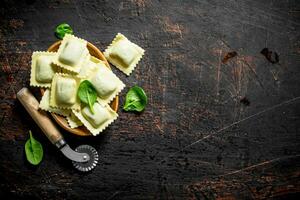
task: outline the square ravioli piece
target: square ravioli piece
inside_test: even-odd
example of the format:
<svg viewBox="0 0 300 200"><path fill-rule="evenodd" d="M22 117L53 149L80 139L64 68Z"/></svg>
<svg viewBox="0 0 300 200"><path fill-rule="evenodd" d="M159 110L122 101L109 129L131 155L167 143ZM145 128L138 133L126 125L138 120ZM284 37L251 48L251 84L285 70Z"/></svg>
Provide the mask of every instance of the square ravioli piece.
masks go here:
<svg viewBox="0 0 300 200"><path fill-rule="evenodd" d="M64 69L68 70L72 72L79 73L81 67L86 60L89 59L89 52L87 48L87 43L85 40L78 38L75 36L68 34L66 34L63 39L59 48L57 52L57 54L54 60L54 63Z"/></svg>
<svg viewBox="0 0 300 200"><path fill-rule="evenodd" d="M65 109L79 109L80 107L80 101L78 97L77 96L77 91L80 84L81 79L72 75L57 73L56 73L53 78L52 85L51 84L50 105L51 107Z"/></svg>
<svg viewBox="0 0 300 200"><path fill-rule="evenodd" d="M114 65L120 70L129 76L144 54L144 50L142 48L128 40L125 36L120 33L117 34L117 35L109 46L105 51L104 54L108 61Z"/></svg>
<svg viewBox="0 0 300 200"><path fill-rule="evenodd" d="M50 88L51 86L52 79L54 75L57 70L57 66L53 63L53 61L56 55L56 53L50 52L33 52L32 57L31 66L30 85L32 86Z"/></svg>
<svg viewBox="0 0 300 200"><path fill-rule="evenodd" d="M72 111L75 115L83 124L94 136L97 135L108 127L108 125L112 123L116 118L117 120L118 114L114 111L112 110L108 104L104 105L99 104L101 103L96 102L93 106L94 111L94 115L90 110L89 106L86 106L82 107L80 111L72 110Z"/></svg>
<svg viewBox="0 0 300 200"><path fill-rule="evenodd" d="M44 93L40 102L39 107L40 109L53 113L64 116L69 116L71 112L71 110L65 109L54 108L50 106L50 91L48 88Z"/></svg>
<svg viewBox="0 0 300 200"><path fill-rule="evenodd" d="M71 112L69 116L66 117L66 119L70 128L76 128L83 125L81 121L75 116L73 112Z"/></svg>
<svg viewBox="0 0 300 200"><path fill-rule="evenodd" d="M97 64L97 68L94 69L88 78L88 79L92 84L96 90L97 92L98 100L102 105L110 103L116 95L120 93L121 91L125 86L125 84L107 67L104 62L102 62Z"/></svg>
<svg viewBox="0 0 300 200"><path fill-rule="evenodd" d="M90 58L86 60L82 66L78 75L78 77L83 78L87 78L93 71L94 70L99 66L96 66L100 63L103 63L103 61L102 61L97 58L93 56L90 56Z"/></svg>

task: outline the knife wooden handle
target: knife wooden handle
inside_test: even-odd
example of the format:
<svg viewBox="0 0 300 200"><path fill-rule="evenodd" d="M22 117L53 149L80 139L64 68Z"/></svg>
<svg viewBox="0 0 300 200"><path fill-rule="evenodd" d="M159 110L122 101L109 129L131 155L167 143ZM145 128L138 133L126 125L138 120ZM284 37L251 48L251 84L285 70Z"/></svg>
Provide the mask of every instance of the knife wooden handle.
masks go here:
<svg viewBox="0 0 300 200"><path fill-rule="evenodd" d="M29 90L28 88L23 88L17 93L17 97L21 103L25 108L44 133L53 144L55 144L59 141L63 139L63 138L59 131L52 121L49 118L46 112L42 110L39 110L39 103L37 100Z"/></svg>

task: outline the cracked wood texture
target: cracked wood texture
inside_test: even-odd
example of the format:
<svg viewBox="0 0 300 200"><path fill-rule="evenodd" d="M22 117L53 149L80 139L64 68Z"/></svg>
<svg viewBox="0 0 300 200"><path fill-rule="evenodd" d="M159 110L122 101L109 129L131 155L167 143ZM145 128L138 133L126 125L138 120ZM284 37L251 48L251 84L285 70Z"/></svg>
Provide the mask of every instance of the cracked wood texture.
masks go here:
<svg viewBox="0 0 300 200"><path fill-rule="evenodd" d="M295 0L284 1L274 0L246 0L242 1L228 0L190 0L184 1L162 0L128 0L104 1L88 0L84 1L64 0L38 1L32 0L1 0L0 15L0 61L1 65L0 160L0 196L6 195L8 199L211 199L285 199L298 197L300 189L300 114L300 2ZM75 136L62 130L63 134L72 148L82 144L90 144L100 152L100 162L96 169L88 174L81 174L74 169L71 164L45 137L16 99L16 91L29 84L31 55L33 51L44 50L57 40L54 36L55 26L65 21L72 26L76 35L86 39L103 51L119 31L146 50L146 54L129 78L113 67L114 72L128 85L119 97L121 106L128 88L136 84L144 88L149 97L149 104L142 114L127 113L120 110L118 120L100 136L87 138ZM44 159L38 167L31 167L24 157L24 145L30 129L44 147ZM279 63L271 64L260 52L264 47L279 54ZM38 97L38 89L31 89Z"/></svg>

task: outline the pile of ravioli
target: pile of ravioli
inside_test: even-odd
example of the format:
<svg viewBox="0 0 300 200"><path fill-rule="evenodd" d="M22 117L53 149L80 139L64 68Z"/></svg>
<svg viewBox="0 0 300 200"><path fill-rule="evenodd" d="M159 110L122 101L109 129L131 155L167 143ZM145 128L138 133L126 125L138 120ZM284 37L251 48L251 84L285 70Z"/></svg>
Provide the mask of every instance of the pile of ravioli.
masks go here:
<svg viewBox="0 0 300 200"><path fill-rule="evenodd" d="M87 41L70 34L66 34L63 39L57 52L45 52L37 51L32 53L30 85L46 89L39 104L40 109L66 117L67 122L71 128L76 128L83 125L94 135L99 134L115 120L117 119L118 115L115 111L111 109L109 103L124 89L125 85L105 64L106 63L90 55L87 46ZM107 60L127 75L130 75L144 54L144 50L142 48L128 40L124 35L118 33L112 42L107 48L104 53ZM93 106L94 112L93 114L89 107L81 102L77 95L77 91L80 83L85 80L89 80L97 91L97 100Z"/></svg>

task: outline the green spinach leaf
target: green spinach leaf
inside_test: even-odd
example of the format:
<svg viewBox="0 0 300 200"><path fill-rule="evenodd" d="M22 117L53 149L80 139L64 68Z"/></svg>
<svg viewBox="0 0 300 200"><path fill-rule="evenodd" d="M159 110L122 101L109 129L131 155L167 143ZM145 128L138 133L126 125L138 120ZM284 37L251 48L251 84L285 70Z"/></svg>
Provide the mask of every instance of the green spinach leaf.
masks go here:
<svg viewBox="0 0 300 200"><path fill-rule="evenodd" d="M97 94L96 90L92 84L92 83L87 80L83 80L85 81L81 82L80 86L79 86L77 94L80 100L84 103L88 105L92 113L94 114L94 111L93 106L97 99Z"/></svg>
<svg viewBox="0 0 300 200"><path fill-rule="evenodd" d="M127 93L126 97L125 104L123 107L124 110L127 111L135 111L140 112L144 110L147 103L148 99L144 91L141 87L135 86L131 88L130 88L128 92Z"/></svg>
<svg viewBox="0 0 300 200"><path fill-rule="evenodd" d="M59 25L58 25L55 30L55 34L57 38L62 39L64 39L62 38L66 35L64 34L73 34L73 30L70 25L66 24L67 23L63 23Z"/></svg>
<svg viewBox="0 0 300 200"><path fill-rule="evenodd" d="M34 165L38 165L42 160L43 156L43 148L41 144L41 143L34 139L34 138L31 131L29 131L30 135L30 138L26 141L25 146L25 152L28 162Z"/></svg>

